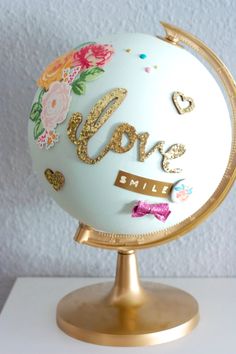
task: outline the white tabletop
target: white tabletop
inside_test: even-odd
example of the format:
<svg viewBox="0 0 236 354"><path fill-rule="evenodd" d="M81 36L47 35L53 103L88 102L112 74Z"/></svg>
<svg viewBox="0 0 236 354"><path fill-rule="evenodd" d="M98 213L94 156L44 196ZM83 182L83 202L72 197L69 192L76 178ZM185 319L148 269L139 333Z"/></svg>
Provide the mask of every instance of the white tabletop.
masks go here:
<svg viewBox="0 0 236 354"><path fill-rule="evenodd" d="M153 353L170 354L236 354L236 279L214 279L210 278L198 279L181 278L177 279L151 279L156 281L179 287L191 293L199 301L201 319L196 329L190 334L176 341L156 346L127 348L98 346L76 340L64 334L57 326L55 320L56 306L58 301L67 293L77 288L105 280L94 278L18 278L0 316L0 354L87 354L102 353L113 354L142 353L149 354Z"/></svg>

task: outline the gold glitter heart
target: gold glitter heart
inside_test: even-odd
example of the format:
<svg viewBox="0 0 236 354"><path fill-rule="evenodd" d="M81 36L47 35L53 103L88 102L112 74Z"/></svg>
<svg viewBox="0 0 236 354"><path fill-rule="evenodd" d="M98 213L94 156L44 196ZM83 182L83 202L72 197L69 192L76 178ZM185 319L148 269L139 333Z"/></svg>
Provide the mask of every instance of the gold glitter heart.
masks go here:
<svg viewBox="0 0 236 354"><path fill-rule="evenodd" d="M172 98L174 104L179 114L182 114L190 112L194 109L195 105L193 99L190 97L185 96L183 93L177 91L173 93ZM184 104L188 103L187 107L183 107L183 103Z"/></svg>
<svg viewBox="0 0 236 354"><path fill-rule="evenodd" d="M64 185L65 181L65 177L64 176L61 172L57 171L54 172L50 169L46 169L44 172L44 174L48 182L51 184L55 191L59 191Z"/></svg>

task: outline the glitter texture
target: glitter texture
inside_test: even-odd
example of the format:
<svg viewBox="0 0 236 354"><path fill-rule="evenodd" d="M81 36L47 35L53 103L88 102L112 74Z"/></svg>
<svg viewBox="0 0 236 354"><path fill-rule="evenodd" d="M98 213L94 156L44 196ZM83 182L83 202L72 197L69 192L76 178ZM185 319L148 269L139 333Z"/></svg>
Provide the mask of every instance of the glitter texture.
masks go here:
<svg viewBox="0 0 236 354"><path fill-rule="evenodd" d="M170 147L167 151L168 152L164 152L164 147L165 141L161 141L156 143L148 152L145 151L147 142L149 135L149 133L142 133L137 136L139 140L139 161L143 162L152 154L157 151L160 152L163 157L162 163L162 167L165 172L170 173L178 173L182 171L183 170L179 168L175 168L171 169L169 165L170 165L170 160L172 160L181 156L185 153L186 150L184 145L182 144L175 144Z"/></svg>
<svg viewBox="0 0 236 354"><path fill-rule="evenodd" d="M89 157L88 152L88 144L89 140L103 125L110 117L114 111L118 108L123 101L127 94L127 90L122 88L118 88L111 91L107 94L101 99L97 102L90 112L88 117L85 123L78 139L76 137L76 133L82 119L82 116L79 112L77 116L73 115L68 124L67 134L69 138L73 143L77 145L77 154L80 160L88 164L94 164L100 161L110 150L114 150L115 146L121 153L121 140L119 131L115 130L115 137L113 136L110 143L108 143L100 153L94 158ZM129 134L131 130L129 129L125 134ZM123 148L126 149L127 147Z"/></svg>
<svg viewBox="0 0 236 354"><path fill-rule="evenodd" d="M168 203L151 204L147 202L139 201L138 202L132 210L132 212L131 216L134 217L142 217L147 215L150 214L154 215L157 219L163 222L165 222L171 212L169 209L169 207Z"/></svg>
<svg viewBox="0 0 236 354"><path fill-rule="evenodd" d="M173 144L163 155L163 157L162 166L165 172L172 173L178 173L182 172L182 169L178 168L175 168L171 169L169 165L170 165L170 160L176 159L184 154L186 150L185 146L181 144Z"/></svg>
<svg viewBox="0 0 236 354"><path fill-rule="evenodd" d="M190 112L194 109L195 105L193 99L190 97L185 96L183 93L177 91L173 93L172 98L174 104L179 114L189 113ZM188 103L188 105L187 107L183 107L182 108L181 103L186 103L184 102Z"/></svg>
<svg viewBox="0 0 236 354"><path fill-rule="evenodd" d="M137 137L136 131L134 127L126 123L123 123L117 127L114 133L113 133L110 145L110 149L118 153L124 153L130 150L133 146ZM122 137L125 133L126 134L129 140L126 146L123 146L121 145L122 141Z"/></svg>
<svg viewBox="0 0 236 354"><path fill-rule="evenodd" d="M70 119L67 130L67 134L72 143L74 143L76 146L78 142L78 140L76 136L77 130L82 121L83 118L81 113L77 112L73 114Z"/></svg>
<svg viewBox="0 0 236 354"><path fill-rule="evenodd" d="M96 157L90 157L88 153L88 142L105 123L110 118L114 111L118 108L125 98L127 94L127 90L122 88L118 88L109 92L94 105L87 118L81 132L77 138L77 131L83 119L82 113L77 112L72 115L68 123L67 134L71 142L77 146L77 155L80 160L88 164L95 164L101 160L109 151L113 151L117 153L124 153L128 151L133 147L136 140L139 142L139 161L143 162L152 154L157 151L163 156L162 167L165 172L172 173L178 173L182 171L181 169L177 168L170 169L170 161L183 155L185 151L185 146L181 144L174 144L164 153L164 141L159 141L147 152L145 151L149 133L145 133L137 134L135 128L127 123L120 124L114 131L109 143L100 151ZM126 145L122 147L122 139L125 134L129 140Z"/></svg>
<svg viewBox="0 0 236 354"><path fill-rule="evenodd" d="M59 191L64 185L65 181L65 177L64 176L61 172L57 171L54 172L50 169L46 169L44 173L45 176L48 182L51 184L55 191Z"/></svg>
<svg viewBox="0 0 236 354"><path fill-rule="evenodd" d="M138 135L139 143L139 161L143 162L152 154L157 151L159 151L162 155L165 142L163 141L158 142L147 152L145 151L147 142L149 135L149 133L142 133Z"/></svg>

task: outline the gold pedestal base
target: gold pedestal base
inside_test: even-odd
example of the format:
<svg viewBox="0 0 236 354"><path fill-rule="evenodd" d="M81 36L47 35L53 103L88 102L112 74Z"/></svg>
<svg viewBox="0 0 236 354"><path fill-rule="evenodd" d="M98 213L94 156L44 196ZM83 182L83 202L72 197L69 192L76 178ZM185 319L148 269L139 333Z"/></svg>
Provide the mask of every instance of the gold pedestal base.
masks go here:
<svg viewBox="0 0 236 354"><path fill-rule="evenodd" d="M115 284L109 283L104 283L88 286L77 290L64 297L59 303L57 309L57 321L58 325L64 332L73 337L91 343L103 345L120 346L139 346L159 344L177 339L189 333L197 325L199 318L198 305L195 299L189 294L179 289L161 284L145 282L142 288L137 275L137 268L135 255L132 251L128 253L119 253L116 278Z"/></svg>

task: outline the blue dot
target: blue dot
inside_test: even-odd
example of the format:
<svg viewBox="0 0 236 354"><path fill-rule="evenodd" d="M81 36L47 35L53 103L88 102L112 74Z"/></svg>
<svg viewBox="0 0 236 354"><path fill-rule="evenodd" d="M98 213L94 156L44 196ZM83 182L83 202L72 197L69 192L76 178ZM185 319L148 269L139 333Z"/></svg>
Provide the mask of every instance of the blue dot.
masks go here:
<svg viewBox="0 0 236 354"><path fill-rule="evenodd" d="M138 56L142 59L144 59L148 56L147 55L143 53Z"/></svg>

